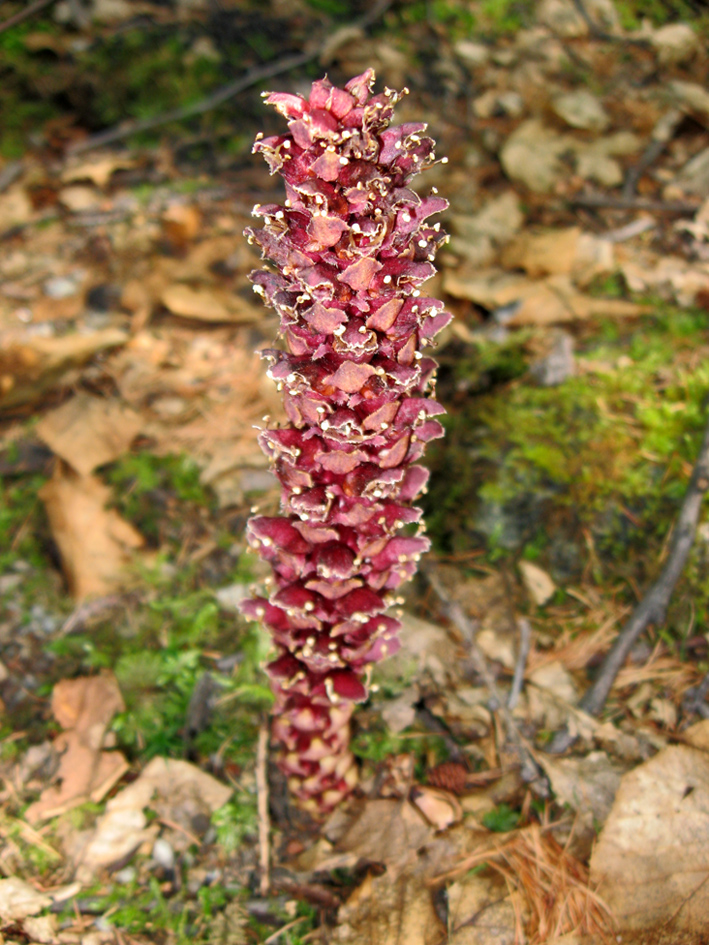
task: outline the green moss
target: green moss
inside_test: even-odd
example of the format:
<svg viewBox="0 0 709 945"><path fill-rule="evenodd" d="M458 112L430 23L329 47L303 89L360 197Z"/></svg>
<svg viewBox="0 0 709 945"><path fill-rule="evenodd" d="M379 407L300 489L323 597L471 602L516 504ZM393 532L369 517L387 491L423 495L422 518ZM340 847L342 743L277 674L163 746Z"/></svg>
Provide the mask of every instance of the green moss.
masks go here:
<svg viewBox="0 0 709 945"><path fill-rule="evenodd" d="M595 340L588 342L582 355L592 362L606 362L609 369L574 376L558 387L540 388L525 376L473 396L446 418L447 439L431 451L432 478L425 511L430 533L439 551L458 552L482 546L494 557L514 551L551 563L555 554L583 560L589 539L608 568L625 568L641 579L653 557L647 550L658 549L675 516L687 484L687 467L694 462L705 418L704 399L709 388L709 362L696 351L707 340L707 315L699 310L682 311L660 305L639 331L637 324L601 323ZM471 391L479 389L479 362L468 360ZM458 387L465 376L455 373Z"/></svg>

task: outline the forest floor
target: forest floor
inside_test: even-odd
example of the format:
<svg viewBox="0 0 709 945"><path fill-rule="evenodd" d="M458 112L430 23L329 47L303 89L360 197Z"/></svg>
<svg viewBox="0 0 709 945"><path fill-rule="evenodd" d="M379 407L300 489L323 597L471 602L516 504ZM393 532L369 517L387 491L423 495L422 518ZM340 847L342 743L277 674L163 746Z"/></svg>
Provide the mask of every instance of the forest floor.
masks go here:
<svg viewBox="0 0 709 945"><path fill-rule="evenodd" d="M685 698L709 668L709 522L703 521L667 612L634 646L599 718L577 708L616 635L661 572L702 439L709 385L709 16L690 2L439 0L385 4L367 30L347 26L374 5L333 0L220 5L95 0L80 23L69 3L49 7L0 34L0 486L0 942L27 943L442 945L705 941L709 918L709 706ZM356 714L353 748L362 766L357 795L322 826L293 811L266 744L271 693L263 671L269 639L238 614L238 603L266 573L244 542L250 509L277 510L279 490L256 441L257 427L283 409L256 351L276 337L276 317L253 297L247 275L259 262L241 235L254 203L283 198L250 146L256 132L277 127L258 99L262 88L303 90L326 70L337 83L371 66L380 86L410 87L397 120L425 120L447 158L419 180L452 204L440 222L452 235L427 290L456 315L436 350L447 435L426 457L433 474L424 507L439 593L422 577L405 590L403 650L375 670L371 698ZM311 63L249 86L218 108L193 108L220 86L304 46L318 41ZM128 135L125 125L188 107L195 115ZM547 750L561 728L576 740L562 757ZM263 837L264 782L270 787L270 837ZM452 602L463 608L463 626L446 619ZM94 137L119 122L110 146Z"/></svg>

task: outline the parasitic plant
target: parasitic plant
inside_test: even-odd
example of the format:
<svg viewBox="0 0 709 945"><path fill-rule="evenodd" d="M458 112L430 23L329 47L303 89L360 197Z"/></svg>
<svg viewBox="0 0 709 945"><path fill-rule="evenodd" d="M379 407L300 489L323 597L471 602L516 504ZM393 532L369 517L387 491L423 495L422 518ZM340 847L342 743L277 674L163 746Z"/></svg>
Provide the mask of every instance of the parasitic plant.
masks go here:
<svg viewBox="0 0 709 945"><path fill-rule="evenodd" d="M316 815L330 811L355 785L358 771L349 748L350 720L355 704L366 699L370 665L397 650L399 621L385 612L398 601L395 590L415 573L420 555L429 548L414 500L425 488L428 472L416 464L428 441L444 433L435 417L444 409L432 398L437 362L421 353L451 318L440 301L422 296L419 286L436 272L431 262L445 235L428 219L448 204L434 193L422 198L407 186L413 176L435 162L434 145L421 122L389 127L398 92L370 95L375 75L371 69L339 89L325 79L314 83L308 99L294 94L268 94L267 99L288 121L288 133L257 140L254 148L285 181L286 203L256 206L253 214L264 219L263 228L245 233L276 266L251 273L254 288L278 313L287 350L268 350L269 375L283 392L288 425L263 430L259 437L282 487L280 516L253 516L248 523L248 543L273 566L270 595L243 602L244 615L262 621L271 632L278 655L267 667L276 697L273 734L282 747L280 765L299 804Z"/></svg>

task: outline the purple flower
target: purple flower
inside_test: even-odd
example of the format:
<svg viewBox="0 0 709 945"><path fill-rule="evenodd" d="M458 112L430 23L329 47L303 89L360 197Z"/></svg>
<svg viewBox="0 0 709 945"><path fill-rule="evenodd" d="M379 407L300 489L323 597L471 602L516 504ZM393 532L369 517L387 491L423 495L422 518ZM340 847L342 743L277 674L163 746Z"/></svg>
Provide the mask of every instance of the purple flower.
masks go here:
<svg viewBox="0 0 709 945"><path fill-rule="evenodd" d="M288 121L288 133L258 140L254 148L285 181L286 203L255 206L254 215L263 219L263 228L245 233L276 266L252 273L253 288L277 311L287 350L265 350L269 375L283 392L288 426L262 431L260 441L282 486L281 516L250 518L248 543L272 564L274 578L270 597L249 599L241 606L245 615L264 623L272 633L277 655L267 667L276 696L274 736L282 745L280 764L300 805L318 815L332 809L357 783L357 769L349 747L349 723L355 704L366 700L369 665L397 651L400 622L385 613L394 601L390 593L415 573L420 556L430 548L413 501L425 488L428 472L416 464L429 440L444 435L436 416L445 411L431 398L437 362L421 353L450 319L441 302L421 295L420 287L435 271L432 262L444 235L430 217L448 206L436 195L421 197L407 186L414 175L434 163L434 144L420 122L389 127L398 92L370 95L375 75L371 69L338 90L326 78L313 84L309 99L284 92L266 97Z"/></svg>

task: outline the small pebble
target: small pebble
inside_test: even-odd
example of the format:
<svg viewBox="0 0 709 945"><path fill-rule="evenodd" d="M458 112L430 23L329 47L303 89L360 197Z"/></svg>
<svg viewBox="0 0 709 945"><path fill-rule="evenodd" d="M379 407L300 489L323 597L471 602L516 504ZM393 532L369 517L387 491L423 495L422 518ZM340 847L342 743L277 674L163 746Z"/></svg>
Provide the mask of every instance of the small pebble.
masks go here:
<svg viewBox="0 0 709 945"><path fill-rule="evenodd" d="M167 840L161 838L157 838L153 846L152 855L155 861L166 870L173 870L175 863L175 855L172 847Z"/></svg>
<svg viewBox="0 0 709 945"><path fill-rule="evenodd" d="M129 866L120 870L115 873L115 878L118 883L126 885L132 883L135 879L137 875L136 868Z"/></svg>
<svg viewBox="0 0 709 945"><path fill-rule="evenodd" d="M43 290L45 295L54 299L62 299L73 295L77 292L78 287L75 281L68 277L59 276L51 278L44 283Z"/></svg>

